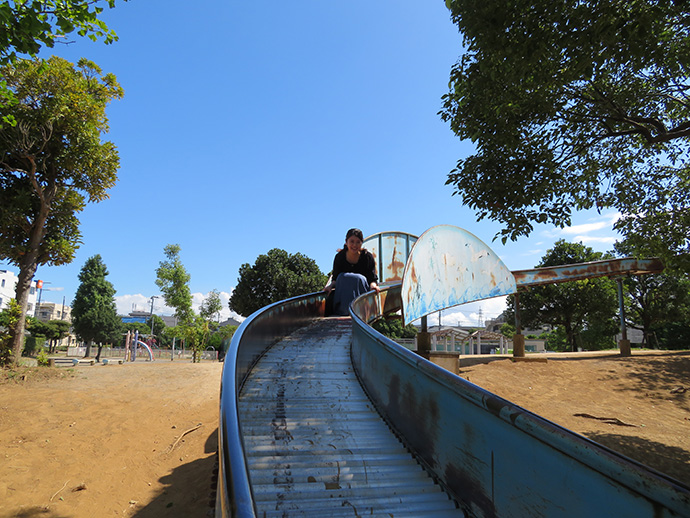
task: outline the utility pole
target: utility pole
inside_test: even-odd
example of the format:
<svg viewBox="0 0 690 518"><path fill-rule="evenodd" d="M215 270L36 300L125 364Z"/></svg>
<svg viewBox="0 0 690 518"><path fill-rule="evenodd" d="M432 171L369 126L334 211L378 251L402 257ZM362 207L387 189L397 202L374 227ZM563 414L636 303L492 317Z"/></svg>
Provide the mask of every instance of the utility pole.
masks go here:
<svg viewBox="0 0 690 518"><path fill-rule="evenodd" d="M151 336L153 336L153 334L154 322L152 316L153 318L154 299L159 298L158 296L153 296L149 299L151 299L151 308L150 312L151 328Z"/></svg>

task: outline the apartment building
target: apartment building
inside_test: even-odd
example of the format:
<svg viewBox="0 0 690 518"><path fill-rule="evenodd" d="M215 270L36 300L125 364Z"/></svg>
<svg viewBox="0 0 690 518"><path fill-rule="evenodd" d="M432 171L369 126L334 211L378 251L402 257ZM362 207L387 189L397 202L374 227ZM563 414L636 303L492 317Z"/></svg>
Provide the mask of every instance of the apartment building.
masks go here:
<svg viewBox="0 0 690 518"><path fill-rule="evenodd" d="M0 310L4 309L8 306L9 300L14 299L15 295L16 285L18 281L18 277L14 272L7 270L0 270ZM28 301L27 314L33 315L37 299L38 291L36 284L36 280L32 281Z"/></svg>
<svg viewBox="0 0 690 518"><path fill-rule="evenodd" d="M63 320L71 323L71 307L62 304L58 304L50 302L42 302L38 306L36 312L36 317L39 321L46 322L53 320Z"/></svg>

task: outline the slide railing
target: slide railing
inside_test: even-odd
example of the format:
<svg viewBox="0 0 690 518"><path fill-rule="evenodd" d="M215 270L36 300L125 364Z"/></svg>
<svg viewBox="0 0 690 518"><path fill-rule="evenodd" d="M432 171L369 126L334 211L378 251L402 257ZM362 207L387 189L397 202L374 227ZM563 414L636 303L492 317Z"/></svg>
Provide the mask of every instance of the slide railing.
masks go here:
<svg viewBox="0 0 690 518"><path fill-rule="evenodd" d="M237 517L248 518L256 516L239 420L238 399L241 387L252 367L265 351L282 338L289 335L294 331L306 325L313 319L324 316L325 304L325 293L315 293L275 303L259 310L246 319L237 330L226 350L221 386L219 429L219 467L216 506L216 517Z"/></svg>
<svg viewBox="0 0 690 518"><path fill-rule="evenodd" d="M353 302L353 330L352 361L362 384L379 411L421 461L431 470L455 499L464 504L468 516L487 517L653 517L690 516L690 489L679 482L540 417L469 382L435 365L378 333L368 325L380 315L400 309L400 284L379 295L370 292Z"/></svg>
<svg viewBox="0 0 690 518"><path fill-rule="evenodd" d="M599 516L654 517L690 516L690 489L678 482L533 414L442 369L376 332L368 325L383 314L397 311L401 307L400 285L394 285L377 293L371 292L357 299L350 310L353 320L352 362L362 384L374 405L415 455L464 508L469 517L595 517ZM216 517L256 517L238 414L238 398L243 381L261 355L277 341L324 314L325 300L322 292L279 302L257 312L243 322L229 345L222 379L219 436L219 473Z"/></svg>

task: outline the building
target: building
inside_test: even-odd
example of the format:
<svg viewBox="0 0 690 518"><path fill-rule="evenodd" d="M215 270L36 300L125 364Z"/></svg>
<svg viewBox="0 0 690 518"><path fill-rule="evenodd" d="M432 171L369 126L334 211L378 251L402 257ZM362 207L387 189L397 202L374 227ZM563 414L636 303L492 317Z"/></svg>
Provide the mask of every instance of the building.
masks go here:
<svg viewBox="0 0 690 518"><path fill-rule="evenodd" d="M235 326L239 327L241 324L241 322L231 317L228 318L228 319L224 321L219 323L219 327L224 327L229 325L231 326Z"/></svg>
<svg viewBox="0 0 690 518"><path fill-rule="evenodd" d="M120 317L123 323L146 323L149 319L152 313L145 311L135 311L130 312L127 316L122 316Z"/></svg>
<svg viewBox="0 0 690 518"><path fill-rule="evenodd" d="M0 270L0 310L7 308L10 300L15 299L16 286L18 279L14 272L6 270ZM27 314L33 315L37 299L38 290L36 286L37 280L32 281L28 299Z"/></svg>
<svg viewBox="0 0 690 518"><path fill-rule="evenodd" d="M126 316L120 316L123 323L146 323L150 322L151 312L149 311L144 311L134 310ZM175 316L165 315L156 315L162 319L166 327L173 327L176 325L177 321Z"/></svg>
<svg viewBox="0 0 690 518"><path fill-rule="evenodd" d="M67 306L64 304L58 304L50 302L42 302L37 306L35 314L38 321L47 322L51 320L63 320L71 323L71 307Z"/></svg>

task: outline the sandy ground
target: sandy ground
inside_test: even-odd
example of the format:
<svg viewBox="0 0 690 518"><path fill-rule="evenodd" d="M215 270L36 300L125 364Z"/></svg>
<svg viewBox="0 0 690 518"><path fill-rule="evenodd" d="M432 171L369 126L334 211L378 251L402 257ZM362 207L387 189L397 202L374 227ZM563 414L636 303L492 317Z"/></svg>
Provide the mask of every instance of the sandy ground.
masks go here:
<svg viewBox="0 0 690 518"><path fill-rule="evenodd" d="M0 384L0 517L45 518L114 517L206 517L211 507L213 475L216 461L219 392L222 364L217 362L194 364L186 362L155 361L113 365L80 366L74 369L45 368L29 373L26 380ZM40 372L48 370L60 376L47 379Z"/></svg>
<svg viewBox="0 0 690 518"><path fill-rule="evenodd" d="M33 370L23 380L0 378L0 517L34 518L129 517L208 517L214 490L213 477L217 447L218 396L222 364L157 361L131 364ZM509 359L464 358L461 362L460 376L547 418L690 484L690 351L671 353L637 353L627 360L614 355L554 356L546 362L514 362Z"/></svg>
<svg viewBox="0 0 690 518"><path fill-rule="evenodd" d="M632 357L624 358L617 354L581 353L576 355L550 354L547 362L515 362L509 359L490 361L463 357L460 363L460 376L537 414L664 473L690 486L690 351L673 352L635 352Z"/></svg>

